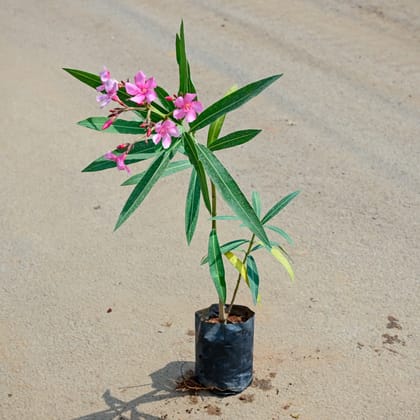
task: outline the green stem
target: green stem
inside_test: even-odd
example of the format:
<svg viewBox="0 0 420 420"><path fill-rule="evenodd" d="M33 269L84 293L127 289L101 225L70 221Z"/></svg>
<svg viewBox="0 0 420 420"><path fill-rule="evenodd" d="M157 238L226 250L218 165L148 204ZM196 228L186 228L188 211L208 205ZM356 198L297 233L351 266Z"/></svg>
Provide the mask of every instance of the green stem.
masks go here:
<svg viewBox="0 0 420 420"><path fill-rule="evenodd" d="M211 206L212 226L212 230L215 230L217 233L217 221L215 218L217 214L217 201L216 190L215 186L213 182L211 182ZM225 322L224 303L219 299L219 318L220 322Z"/></svg>
<svg viewBox="0 0 420 420"><path fill-rule="evenodd" d="M229 316L236 298L237 293L239 288L241 277L241 271L238 276L232 299L227 311L226 318L227 320ZM252 248L255 237L254 233L249 243L249 245L242 262L242 265L245 265L248 255L249 255Z"/></svg>
<svg viewBox="0 0 420 420"><path fill-rule="evenodd" d="M216 191L215 186L212 181L211 184L211 209L212 225L212 229L216 230L217 232L217 221L215 218L217 215L217 208Z"/></svg>

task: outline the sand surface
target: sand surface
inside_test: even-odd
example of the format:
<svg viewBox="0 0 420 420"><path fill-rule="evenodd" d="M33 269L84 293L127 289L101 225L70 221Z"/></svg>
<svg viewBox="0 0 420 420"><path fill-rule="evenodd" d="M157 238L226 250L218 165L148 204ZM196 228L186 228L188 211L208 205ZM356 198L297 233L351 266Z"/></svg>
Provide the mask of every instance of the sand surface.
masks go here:
<svg viewBox="0 0 420 420"><path fill-rule="evenodd" d="M417 0L187 1L50 1L3 0L0 10L1 129L0 250L0 419L208 419L377 419L420 419L419 241L420 237L420 4ZM122 228L113 234L113 226L130 189L118 186L127 176L115 170L92 174L79 172L87 164L122 141L119 136L94 132L75 125L75 121L106 113L98 108L93 91L66 74L61 67L79 68L96 73L106 64L117 78L132 77L140 68L172 92L177 86L174 40L182 16L185 22L188 52L196 86L206 107L235 83L241 85L279 72L285 75L260 97L227 119L225 133L233 129L262 128L264 133L247 145L219 155L246 193L259 189L265 210L285 194L300 188L302 194L276 220L296 241L289 249L297 274L293 285L280 265L267 255L260 258L262 304L256 308L255 376L260 380L244 394L223 399L205 394L195 397L174 392L174 380L191 367L194 356L193 313L216 300L207 269L198 265L207 245L209 222L203 211L192 246L188 249L184 235L184 198L188 181L187 172L163 180L140 209ZM238 225L222 224L222 241L242 234ZM247 289L240 292L240 303L253 306Z"/></svg>

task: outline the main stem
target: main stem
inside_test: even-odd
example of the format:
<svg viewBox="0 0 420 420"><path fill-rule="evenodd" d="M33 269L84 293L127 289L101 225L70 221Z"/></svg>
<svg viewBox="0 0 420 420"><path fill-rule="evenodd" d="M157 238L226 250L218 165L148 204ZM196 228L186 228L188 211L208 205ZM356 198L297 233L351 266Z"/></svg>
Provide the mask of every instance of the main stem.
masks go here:
<svg viewBox="0 0 420 420"><path fill-rule="evenodd" d="M242 274L241 275L241 271L238 276L232 299L227 311L226 318L228 318L232 309L234 303L236 298L240 283ZM248 255L249 255L252 248L255 237L254 233L249 243L249 245L242 262L242 265L245 265Z"/></svg>
<svg viewBox="0 0 420 420"><path fill-rule="evenodd" d="M215 218L217 214L217 205L216 190L215 186L213 182L211 182L211 207L212 225L212 229L214 229L217 233L217 221ZM219 318L220 322L225 322L224 303L219 299Z"/></svg>

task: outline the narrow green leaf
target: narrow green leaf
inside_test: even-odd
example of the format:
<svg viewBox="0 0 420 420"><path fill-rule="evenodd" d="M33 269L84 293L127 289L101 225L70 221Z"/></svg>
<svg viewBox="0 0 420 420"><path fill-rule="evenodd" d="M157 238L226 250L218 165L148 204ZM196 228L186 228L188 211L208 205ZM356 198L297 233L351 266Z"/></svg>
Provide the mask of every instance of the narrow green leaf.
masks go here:
<svg viewBox="0 0 420 420"><path fill-rule="evenodd" d="M261 216L261 201L259 193L257 191L253 191L252 194L252 206L255 212L259 219Z"/></svg>
<svg viewBox="0 0 420 420"><path fill-rule="evenodd" d="M262 220L263 225L273 218L275 216L291 201L300 193L300 191L296 191L292 193L291 193L283 198L270 209L267 213Z"/></svg>
<svg viewBox="0 0 420 420"><path fill-rule="evenodd" d="M170 162L164 171L161 176L162 178L176 173L189 168L192 166L188 160L182 160L174 162ZM138 183L144 175L146 171L144 171L135 175L134 175L128 179L122 184L120 185L123 186L134 185Z"/></svg>
<svg viewBox="0 0 420 420"><path fill-rule="evenodd" d="M161 152L161 147L157 146L150 142L141 141L136 143L131 151L127 156L125 160L125 164L130 164L149 159L156 156L157 154ZM86 167L81 172L93 172L100 171L116 167L116 163L101 156ZM117 155L124 153L120 150L114 149L113 153Z"/></svg>
<svg viewBox="0 0 420 420"><path fill-rule="evenodd" d="M223 261L216 230L212 229L210 233L208 246L209 264L210 274L213 280L219 299L222 303L226 303L226 291L225 274Z"/></svg>
<svg viewBox="0 0 420 420"><path fill-rule="evenodd" d="M185 229L187 241L189 246L195 231L198 219L199 214L200 200L200 185L197 173L194 169L191 173L190 181L186 200L185 217Z"/></svg>
<svg viewBox="0 0 420 420"><path fill-rule="evenodd" d="M282 229L272 225L267 225L266 223L265 228L266 228L271 230L277 233L283 237L289 244L293 245L293 241L289 235L283 230Z"/></svg>
<svg viewBox="0 0 420 420"><path fill-rule="evenodd" d="M207 142L207 146L210 148L211 145L216 141L220 134L221 130L223 126L226 115L223 115L214 121L210 126L208 131Z"/></svg>
<svg viewBox="0 0 420 420"><path fill-rule="evenodd" d="M155 89L155 91L158 96L159 100L164 108L168 111L171 111L175 109L175 105L174 105L173 101L169 101L165 98L169 96L170 96L166 90L159 86L158 85Z"/></svg>
<svg viewBox="0 0 420 420"><path fill-rule="evenodd" d="M217 216L215 216L208 219L210 220L240 220L238 216L226 215L219 215Z"/></svg>
<svg viewBox="0 0 420 420"><path fill-rule="evenodd" d="M231 133L223 137L218 139L212 143L208 148L213 151L225 149L235 147L250 141L263 130L255 129L249 129L247 130L242 130Z"/></svg>
<svg viewBox="0 0 420 420"><path fill-rule="evenodd" d="M164 152L155 159L137 185L133 190L125 204L120 214L114 230L118 229L130 216L139 206L143 201L154 185L158 180L171 159L176 152L176 144L173 144L172 147Z"/></svg>
<svg viewBox="0 0 420 420"><path fill-rule="evenodd" d="M281 76L281 75L276 75L251 83L243 87L224 97L211 105L202 112L195 121L191 123L190 127L192 131L197 131L210 124L221 116L226 114L241 106L264 90Z"/></svg>
<svg viewBox="0 0 420 420"><path fill-rule="evenodd" d="M75 69L63 68L63 70L67 72L74 77L80 81L95 89L102 84L102 83L99 76L85 71Z"/></svg>
<svg viewBox="0 0 420 420"><path fill-rule="evenodd" d="M260 221L251 206L235 181L227 170L211 151L203 145L198 144L197 148L200 160L205 168L208 175L224 199L231 209L250 230L262 241L264 245L270 248L270 243L268 238Z"/></svg>
<svg viewBox="0 0 420 420"><path fill-rule="evenodd" d="M196 93L196 89L192 81L191 76L190 64L189 64L187 60L188 72L188 93Z"/></svg>
<svg viewBox="0 0 420 420"><path fill-rule="evenodd" d="M221 253L224 254L230 251L234 250L238 248L242 245L249 242L249 240L244 239L240 239L238 240L234 240L226 243L220 247ZM204 256L206 257L203 257L200 263L202 265L208 262L208 256Z"/></svg>
<svg viewBox="0 0 420 420"><path fill-rule="evenodd" d="M247 271L250 289L253 300L254 305L257 304L259 293L259 275L257 267L255 260L252 255L248 255L246 262L247 267Z"/></svg>
<svg viewBox="0 0 420 420"><path fill-rule="evenodd" d="M213 122L210 126L208 132L207 141L207 145L210 149L210 145L215 141L216 141L219 136L224 123L225 118L225 114ZM233 85L227 92L225 96L226 96L238 89L236 85Z"/></svg>
<svg viewBox="0 0 420 420"><path fill-rule="evenodd" d="M192 82L190 72L190 67L187 59L185 43L184 26L182 20L180 28L180 33L176 35L176 53L177 61L179 69L179 94L194 93L196 92L195 88Z"/></svg>
<svg viewBox="0 0 420 420"><path fill-rule="evenodd" d="M198 156L198 151L197 146L194 139L188 133L184 133L183 136L184 144L184 148L187 155L191 163L194 167L197 172L200 183L200 187L204 202L209 212L211 213L211 206L206 174L204 170L203 165L200 160Z"/></svg>
<svg viewBox="0 0 420 420"><path fill-rule="evenodd" d="M135 135L143 134L146 132L144 128L140 127L140 121L130 121L119 119L116 120L110 127L105 130L102 129L103 124L109 119L105 117L90 117L90 118L80 121L77 124L84 127L98 131L102 131L108 133L132 134Z"/></svg>

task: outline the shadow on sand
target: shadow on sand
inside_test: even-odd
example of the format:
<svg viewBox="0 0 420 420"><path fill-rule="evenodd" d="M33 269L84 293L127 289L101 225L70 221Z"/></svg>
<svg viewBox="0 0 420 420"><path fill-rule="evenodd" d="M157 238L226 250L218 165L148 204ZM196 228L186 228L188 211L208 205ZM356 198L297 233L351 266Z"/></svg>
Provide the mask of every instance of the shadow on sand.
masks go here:
<svg viewBox="0 0 420 420"><path fill-rule="evenodd" d="M72 420L159 420L163 418L148 414L142 411L141 405L182 396L175 388L177 380L189 371L194 369L194 363L185 361L169 362L165 367L153 372L150 376L152 381L151 386L153 388L150 392L128 401L117 398L112 395L110 390L106 390L102 396L108 408L101 411L78 417ZM128 386L122 389L127 389L137 387L148 386L151 384L145 384L132 387Z"/></svg>

